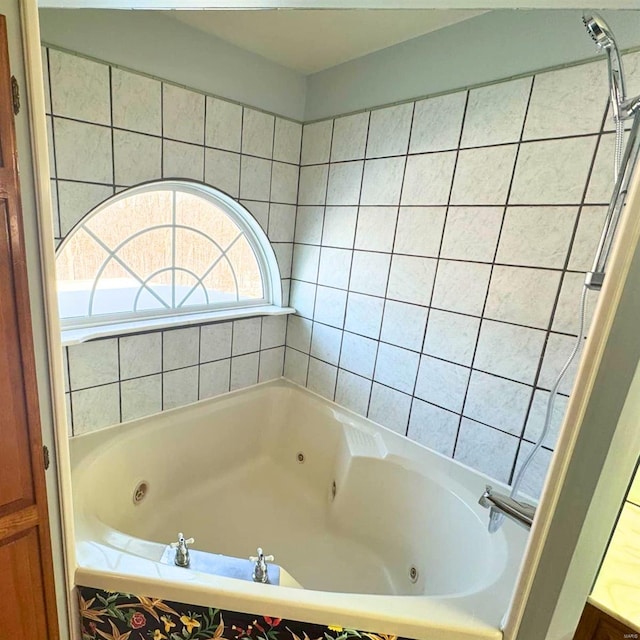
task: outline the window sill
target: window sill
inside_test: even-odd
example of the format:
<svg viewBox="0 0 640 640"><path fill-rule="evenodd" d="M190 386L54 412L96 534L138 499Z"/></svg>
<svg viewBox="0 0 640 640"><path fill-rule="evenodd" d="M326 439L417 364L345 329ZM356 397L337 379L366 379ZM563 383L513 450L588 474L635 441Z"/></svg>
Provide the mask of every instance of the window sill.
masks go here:
<svg viewBox="0 0 640 640"><path fill-rule="evenodd" d="M129 321L120 323L112 323L81 328L65 329L61 331L62 346L69 346L100 338L131 334L212 322L218 322L260 316L269 316L286 315L295 313L295 309L291 307L281 307L274 305L266 305L239 309L233 309L183 315L178 316Z"/></svg>

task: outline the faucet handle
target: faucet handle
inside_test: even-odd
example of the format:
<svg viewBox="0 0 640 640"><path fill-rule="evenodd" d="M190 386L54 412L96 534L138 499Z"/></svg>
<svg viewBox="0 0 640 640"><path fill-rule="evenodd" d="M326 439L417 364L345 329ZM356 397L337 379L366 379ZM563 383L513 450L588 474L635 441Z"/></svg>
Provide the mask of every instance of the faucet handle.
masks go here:
<svg viewBox="0 0 640 640"><path fill-rule="evenodd" d="M250 556L249 559L252 562L273 562L275 559L273 555L264 555L262 548L257 548L258 556Z"/></svg>
<svg viewBox="0 0 640 640"><path fill-rule="evenodd" d="M178 535L178 541L170 543L171 548L177 548L183 546L194 544L195 540L193 537L186 539L185 540L184 535L181 531Z"/></svg>

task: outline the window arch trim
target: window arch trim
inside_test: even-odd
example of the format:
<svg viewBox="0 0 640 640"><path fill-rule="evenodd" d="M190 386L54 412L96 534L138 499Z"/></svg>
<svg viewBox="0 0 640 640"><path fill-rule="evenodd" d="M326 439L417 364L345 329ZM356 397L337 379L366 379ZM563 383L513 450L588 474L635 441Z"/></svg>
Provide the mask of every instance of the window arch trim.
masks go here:
<svg viewBox="0 0 640 640"><path fill-rule="evenodd" d="M176 308L171 307L154 310L148 313L132 312L90 315L61 319L62 330L70 330L141 321L167 319L237 311L239 316L245 316L254 306L258 315L258 309L275 308L270 313L277 312L279 307L285 312L289 312L282 307L282 284L276 255L266 234L259 223L246 208L226 193L200 182L182 179L154 180L134 186L118 193L99 204L81 218L69 232L56 251L56 257L63 251L68 242L79 229L83 228L95 239L94 235L86 226L93 216L103 211L108 207L129 197L155 191L174 191L200 197L221 209L239 229L238 235L224 251L218 242L208 234L195 227L179 224L157 224L133 233L113 249L103 246L108 255L96 274L92 287L92 294L106 264L117 258L118 250L136 237L154 228L185 228L202 236L219 249L220 253L208 268L207 273L222 261L229 262L228 252L240 238L244 237L253 251L262 281L263 295L262 299L229 301L186 307L182 306L202 284L201 279L194 283L189 292ZM131 272L132 276L140 282L139 295L142 290L148 290L144 279ZM171 265L172 269L181 269L176 265ZM231 269L234 279L237 274Z"/></svg>

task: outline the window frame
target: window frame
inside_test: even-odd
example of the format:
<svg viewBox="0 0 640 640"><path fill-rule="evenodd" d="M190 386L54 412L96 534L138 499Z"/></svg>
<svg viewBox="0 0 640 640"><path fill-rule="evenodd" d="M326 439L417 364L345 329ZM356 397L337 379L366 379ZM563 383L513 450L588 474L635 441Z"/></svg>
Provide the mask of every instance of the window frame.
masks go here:
<svg viewBox="0 0 640 640"><path fill-rule="evenodd" d="M223 211L239 229L253 250L262 280L263 298L257 299L219 302L210 304L176 308L80 316L65 318L58 316L64 339L65 335L81 336L85 331L90 335L93 328L101 335L109 335L109 326L114 325L114 333L124 333L122 326L131 325L132 331L140 331L160 325L167 326L181 324L180 320L185 319L191 324L191 318L199 318L201 322L221 318L288 313L290 309L282 307L282 283L276 255L266 234L259 223L245 207L229 195L213 187L197 181L184 179L153 180L128 188L108 198L89 211L76 223L56 250L55 254L56 260L75 233L94 216L113 204L132 196L155 191L165 191L180 192L203 198ZM113 256L124 244L141 233L135 232L115 249L103 248ZM73 342L83 341L76 337Z"/></svg>

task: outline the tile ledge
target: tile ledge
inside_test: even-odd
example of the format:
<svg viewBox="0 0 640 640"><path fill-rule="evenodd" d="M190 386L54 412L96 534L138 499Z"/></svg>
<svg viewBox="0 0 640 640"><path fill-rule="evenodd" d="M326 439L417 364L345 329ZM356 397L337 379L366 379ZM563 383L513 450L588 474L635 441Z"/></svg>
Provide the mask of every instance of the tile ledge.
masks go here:
<svg viewBox="0 0 640 640"><path fill-rule="evenodd" d="M88 327L61 330L61 340L63 346L70 346L101 338L140 333L162 329L180 327L254 317L286 315L295 313L295 309L291 307L282 307L275 305L265 305L240 309L230 309L182 315L178 316L128 321L119 323L112 322Z"/></svg>

